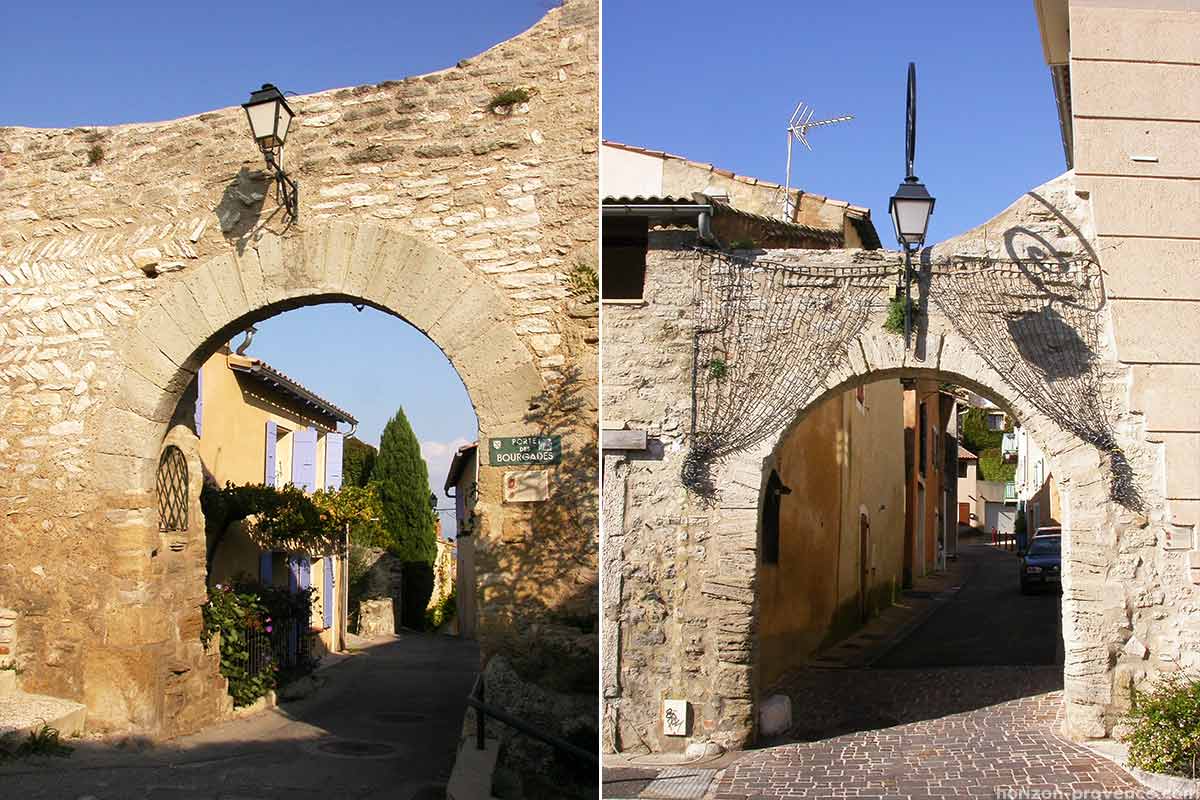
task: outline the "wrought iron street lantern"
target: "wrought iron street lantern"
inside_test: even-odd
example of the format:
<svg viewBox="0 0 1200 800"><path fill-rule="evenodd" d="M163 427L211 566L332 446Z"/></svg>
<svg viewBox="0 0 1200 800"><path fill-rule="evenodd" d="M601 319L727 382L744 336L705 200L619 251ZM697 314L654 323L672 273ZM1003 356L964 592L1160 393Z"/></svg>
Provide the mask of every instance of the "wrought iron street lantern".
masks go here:
<svg viewBox="0 0 1200 800"><path fill-rule="evenodd" d="M927 232L929 219L933 211L935 200L914 174L916 123L916 90L915 63L910 62L908 68L906 114L906 177L889 201L889 212L893 221L897 241L906 256L903 276L905 323L905 345L909 345L911 332L911 299L912 253L923 248Z"/></svg>
<svg viewBox="0 0 1200 800"><path fill-rule="evenodd" d="M915 176L909 176L898 188L896 194L890 198L889 209L895 228L897 240L905 249L919 249L923 246L927 231L929 218L932 213L935 200Z"/></svg>
<svg viewBox="0 0 1200 800"><path fill-rule="evenodd" d="M273 170L281 203L294 220L298 213L298 184L287 176L282 166L282 151L294 114L286 102L283 93L272 84L263 84L262 88L252 92L249 101L242 106L246 112L252 135L262 151L268 167Z"/></svg>

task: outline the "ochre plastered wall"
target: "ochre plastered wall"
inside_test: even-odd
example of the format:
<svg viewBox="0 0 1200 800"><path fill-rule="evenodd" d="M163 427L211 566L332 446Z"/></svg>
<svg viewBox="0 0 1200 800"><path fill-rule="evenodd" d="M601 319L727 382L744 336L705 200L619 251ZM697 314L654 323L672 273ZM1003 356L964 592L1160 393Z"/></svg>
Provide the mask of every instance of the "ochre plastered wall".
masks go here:
<svg viewBox="0 0 1200 800"><path fill-rule="evenodd" d="M781 497L779 562L772 565L759 558L758 619L758 658L762 686L771 687L790 670L807 662L818 648L842 638L862 621L860 590L866 560L865 588L868 612L875 613L901 582L904 534L904 466L902 392L898 381L890 380L863 386L865 403L859 405L854 390L826 400L782 437L769 469L777 469L782 483L792 491ZM870 527L866 554L861 552L860 519L865 510Z"/></svg>
<svg viewBox="0 0 1200 800"><path fill-rule="evenodd" d="M174 735L219 717L224 689L213 657L198 648L199 606L204 599L203 538L189 538L178 552L162 546L154 504L154 471L168 425L199 364L248 323L313 302L354 300L392 312L422 330L441 347L465 383L485 437L543 432L547 391L568 382L578 400L561 432L565 464L551 471L556 494L535 513L516 513L501 501L502 470L482 466L476 548L481 633L553 613L587 613L595 608L595 477L580 466L595 462L596 368L595 310L569 296L567 274L576 263L595 264L598 16L595 2L576 0L554 10L530 30L457 67L425 76L288 99L297 112L284 161L301 186L299 218L289 221L276 204L240 108L228 108L170 122L68 130L1 129L0 139L0 605L20 611L22 688L85 701L94 728ZM528 103L493 113L490 98L517 85L538 90ZM187 708L170 709L163 695L178 697ZM94 146L103 159L88 164Z"/></svg>

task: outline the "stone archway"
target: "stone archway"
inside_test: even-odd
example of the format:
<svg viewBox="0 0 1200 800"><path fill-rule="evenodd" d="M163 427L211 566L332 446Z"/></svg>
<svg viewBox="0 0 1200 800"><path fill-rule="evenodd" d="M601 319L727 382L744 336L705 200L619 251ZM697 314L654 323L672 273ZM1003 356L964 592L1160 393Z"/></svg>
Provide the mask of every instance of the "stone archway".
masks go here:
<svg viewBox="0 0 1200 800"><path fill-rule="evenodd" d="M203 583L188 543L159 537L151 503L156 459L175 408L202 356L248 321L314 302L352 301L387 310L426 332L446 353L469 391L484 436L529 432L562 434L564 460L551 479L555 493L549 502L503 507L492 467L481 469L480 630L523 616L587 617L595 611L596 308L569 290L572 269L596 263L598 7L588 0L569 0L522 34L440 72L288 98L297 115L288 142L290 173L303 187L297 217L283 213L237 106L159 123L62 130L7 128L0 132L0 149L12 190L0 202L0 604L15 611L20 690L83 701L95 729L169 735L198 727L221 713L190 698L221 693L215 661L197 642ZM517 86L530 88L531 101L493 110L491 99ZM197 713L180 713L164 696L174 697ZM574 405L555 404L574 391Z"/></svg>
<svg viewBox="0 0 1200 800"><path fill-rule="evenodd" d="M210 683L195 699L207 705L217 679L213 656L199 652L187 633L197 629L196 610L204 595L203 547L165 548L155 525L154 483L159 454L181 396L213 349L247 326L294 307L334 301L365 303L410 322L435 342L458 372L478 414L481 437L537 434L539 426L530 420L547 385L528 348L515 335L508 300L484 278L444 252L412 235L374 223L337 222L310 228L301 236L286 238L268 233L182 274L157 279L164 284L128 326L114 366L118 389L109 418L96 443L96 472L104 489L123 498L122 542L129 557L127 578L143 588L114 600L108 613L147 622L136 629L142 645L156 645L158 655L170 661L166 673L207 675ZM488 552L522 525L523 516L502 503L502 470L481 463L479 470L477 578L481 587L515 580ZM128 699L137 693L136 677L94 674L89 681L89 697L122 697L122 701L94 703L93 715L118 727L124 720L103 718L106 711L174 734L180 727L173 719L163 719L158 704L142 709ZM518 612L495 602L480 604L480 627L483 634ZM185 708L172 711L195 725L200 716ZM148 627L152 618L171 622L154 626L158 641ZM142 696L152 703L156 693L146 690Z"/></svg>
<svg viewBox="0 0 1200 800"><path fill-rule="evenodd" d="M605 309L605 415L632 427L643 426L654 447L635 454L609 453L605 458L606 538L604 554L606 641L604 668L606 745L615 751L678 750L691 743L711 742L733 749L753 743L762 686L756 665L760 512L769 459L780 437L824 398L882 378L938 377L999 401L1012 411L1047 454L1062 493L1066 567L1063 610L1067 731L1077 739L1110 733L1128 701L1128 686L1155 673L1142 642L1175 640L1161 608L1164 591L1186 594L1186 565L1167 543L1176 535L1160 488L1161 454L1145 437L1140 416L1127 406L1129 368L1116 360L1109 306L1091 308L1088 370L1112 431L1139 482L1143 508L1136 512L1110 498L1111 456L1084 439L1068 415L1050 413L1046 395L1013 370L1001 370L963 319L946 316L956 305L930 293L944 266L970 259L1004 261L1015 271L1038 260L1052 273L1073 253L1095 262L1090 209L1068 173L1023 197L995 219L924 254L917 289L921 314L912 349L883 325L901 257L893 252L784 250L732 255L694 249L676 234L653 234L645 281L655 309L654 318L621 308ZM760 380L759 407L736 396L733 411L782 411L777 425L736 419L747 446L729 449L710 462L716 497L707 499L680 486L695 475L690 453L698 439L683 427L712 396L726 402L730 394L702 394L697 381L736 376L738 352L707 348L703 335L738 340L727 300L750 308L753 380ZM782 337L812 333L822 317L772 316L761 290L806 296L811 310L866 309L824 353L814 380L792 395L776 389L795 374L754 359ZM687 700L695 716L686 738L665 737L659 719L663 698ZM975 299L998 316L1015 306L1000 293ZM655 376L655 394L626 391L648 367ZM853 292L840 290L840 276L866 276ZM720 371L704 377L710 358L720 359ZM657 344L653 358L638 351L647 340ZM1015 353L1025 344L1012 335L1005 344ZM706 295L705 277L718 291Z"/></svg>

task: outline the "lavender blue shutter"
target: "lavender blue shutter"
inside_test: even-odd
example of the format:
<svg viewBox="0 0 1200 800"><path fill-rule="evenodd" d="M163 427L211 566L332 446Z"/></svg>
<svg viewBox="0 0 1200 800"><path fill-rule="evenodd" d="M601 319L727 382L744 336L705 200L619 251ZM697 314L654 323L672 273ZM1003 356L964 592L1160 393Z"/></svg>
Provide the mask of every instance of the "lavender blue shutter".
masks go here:
<svg viewBox="0 0 1200 800"><path fill-rule="evenodd" d="M342 485L343 475L342 471L343 463L343 433L330 433L325 436L326 444L325 454L326 458L324 489L339 490Z"/></svg>
<svg viewBox="0 0 1200 800"><path fill-rule="evenodd" d="M306 492L312 492L317 488L316 477L316 455L317 433L315 428L310 427L294 431L293 436L293 466L292 483Z"/></svg>
<svg viewBox="0 0 1200 800"><path fill-rule="evenodd" d="M307 589L311 587L311 564L308 556L300 556L298 559L299 585L301 589Z"/></svg>
<svg viewBox="0 0 1200 800"><path fill-rule="evenodd" d="M275 486L276 462L277 432L277 424L271 420L266 423L265 474L264 483L269 486Z"/></svg>
<svg viewBox="0 0 1200 800"><path fill-rule="evenodd" d="M329 628L333 627L333 591L334 587L333 572L333 560L331 556L325 556L323 559L323 572L324 576L323 587L323 605L324 627Z"/></svg>
<svg viewBox="0 0 1200 800"><path fill-rule="evenodd" d="M267 586L271 585L273 576L272 573L273 568L272 559L272 552L263 552L260 556L260 582Z"/></svg>
<svg viewBox="0 0 1200 800"><path fill-rule="evenodd" d="M288 556L287 560L288 570L288 588L291 593L296 592L299 586L299 558L296 556Z"/></svg>
<svg viewBox="0 0 1200 800"><path fill-rule="evenodd" d="M195 406L195 415L194 419L195 425L195 431L197 438L201 438L202 424L203 379L203 367L197 371L196 383L197 389L197 394Z"/></svg>

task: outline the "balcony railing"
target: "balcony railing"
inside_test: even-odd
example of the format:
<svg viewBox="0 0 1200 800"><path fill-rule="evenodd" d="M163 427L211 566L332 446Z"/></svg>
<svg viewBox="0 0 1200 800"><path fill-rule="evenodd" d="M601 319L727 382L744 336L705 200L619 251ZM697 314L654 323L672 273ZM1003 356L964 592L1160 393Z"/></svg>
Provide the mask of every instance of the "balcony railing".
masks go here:
<svg viewBox="0 0 1200 800"><path fill-rule="evenodd" d="M1017 494L1015 482L1009 482L1005 484L1004 495L1004 502L1015 502L1017 499Z"/></svg>

